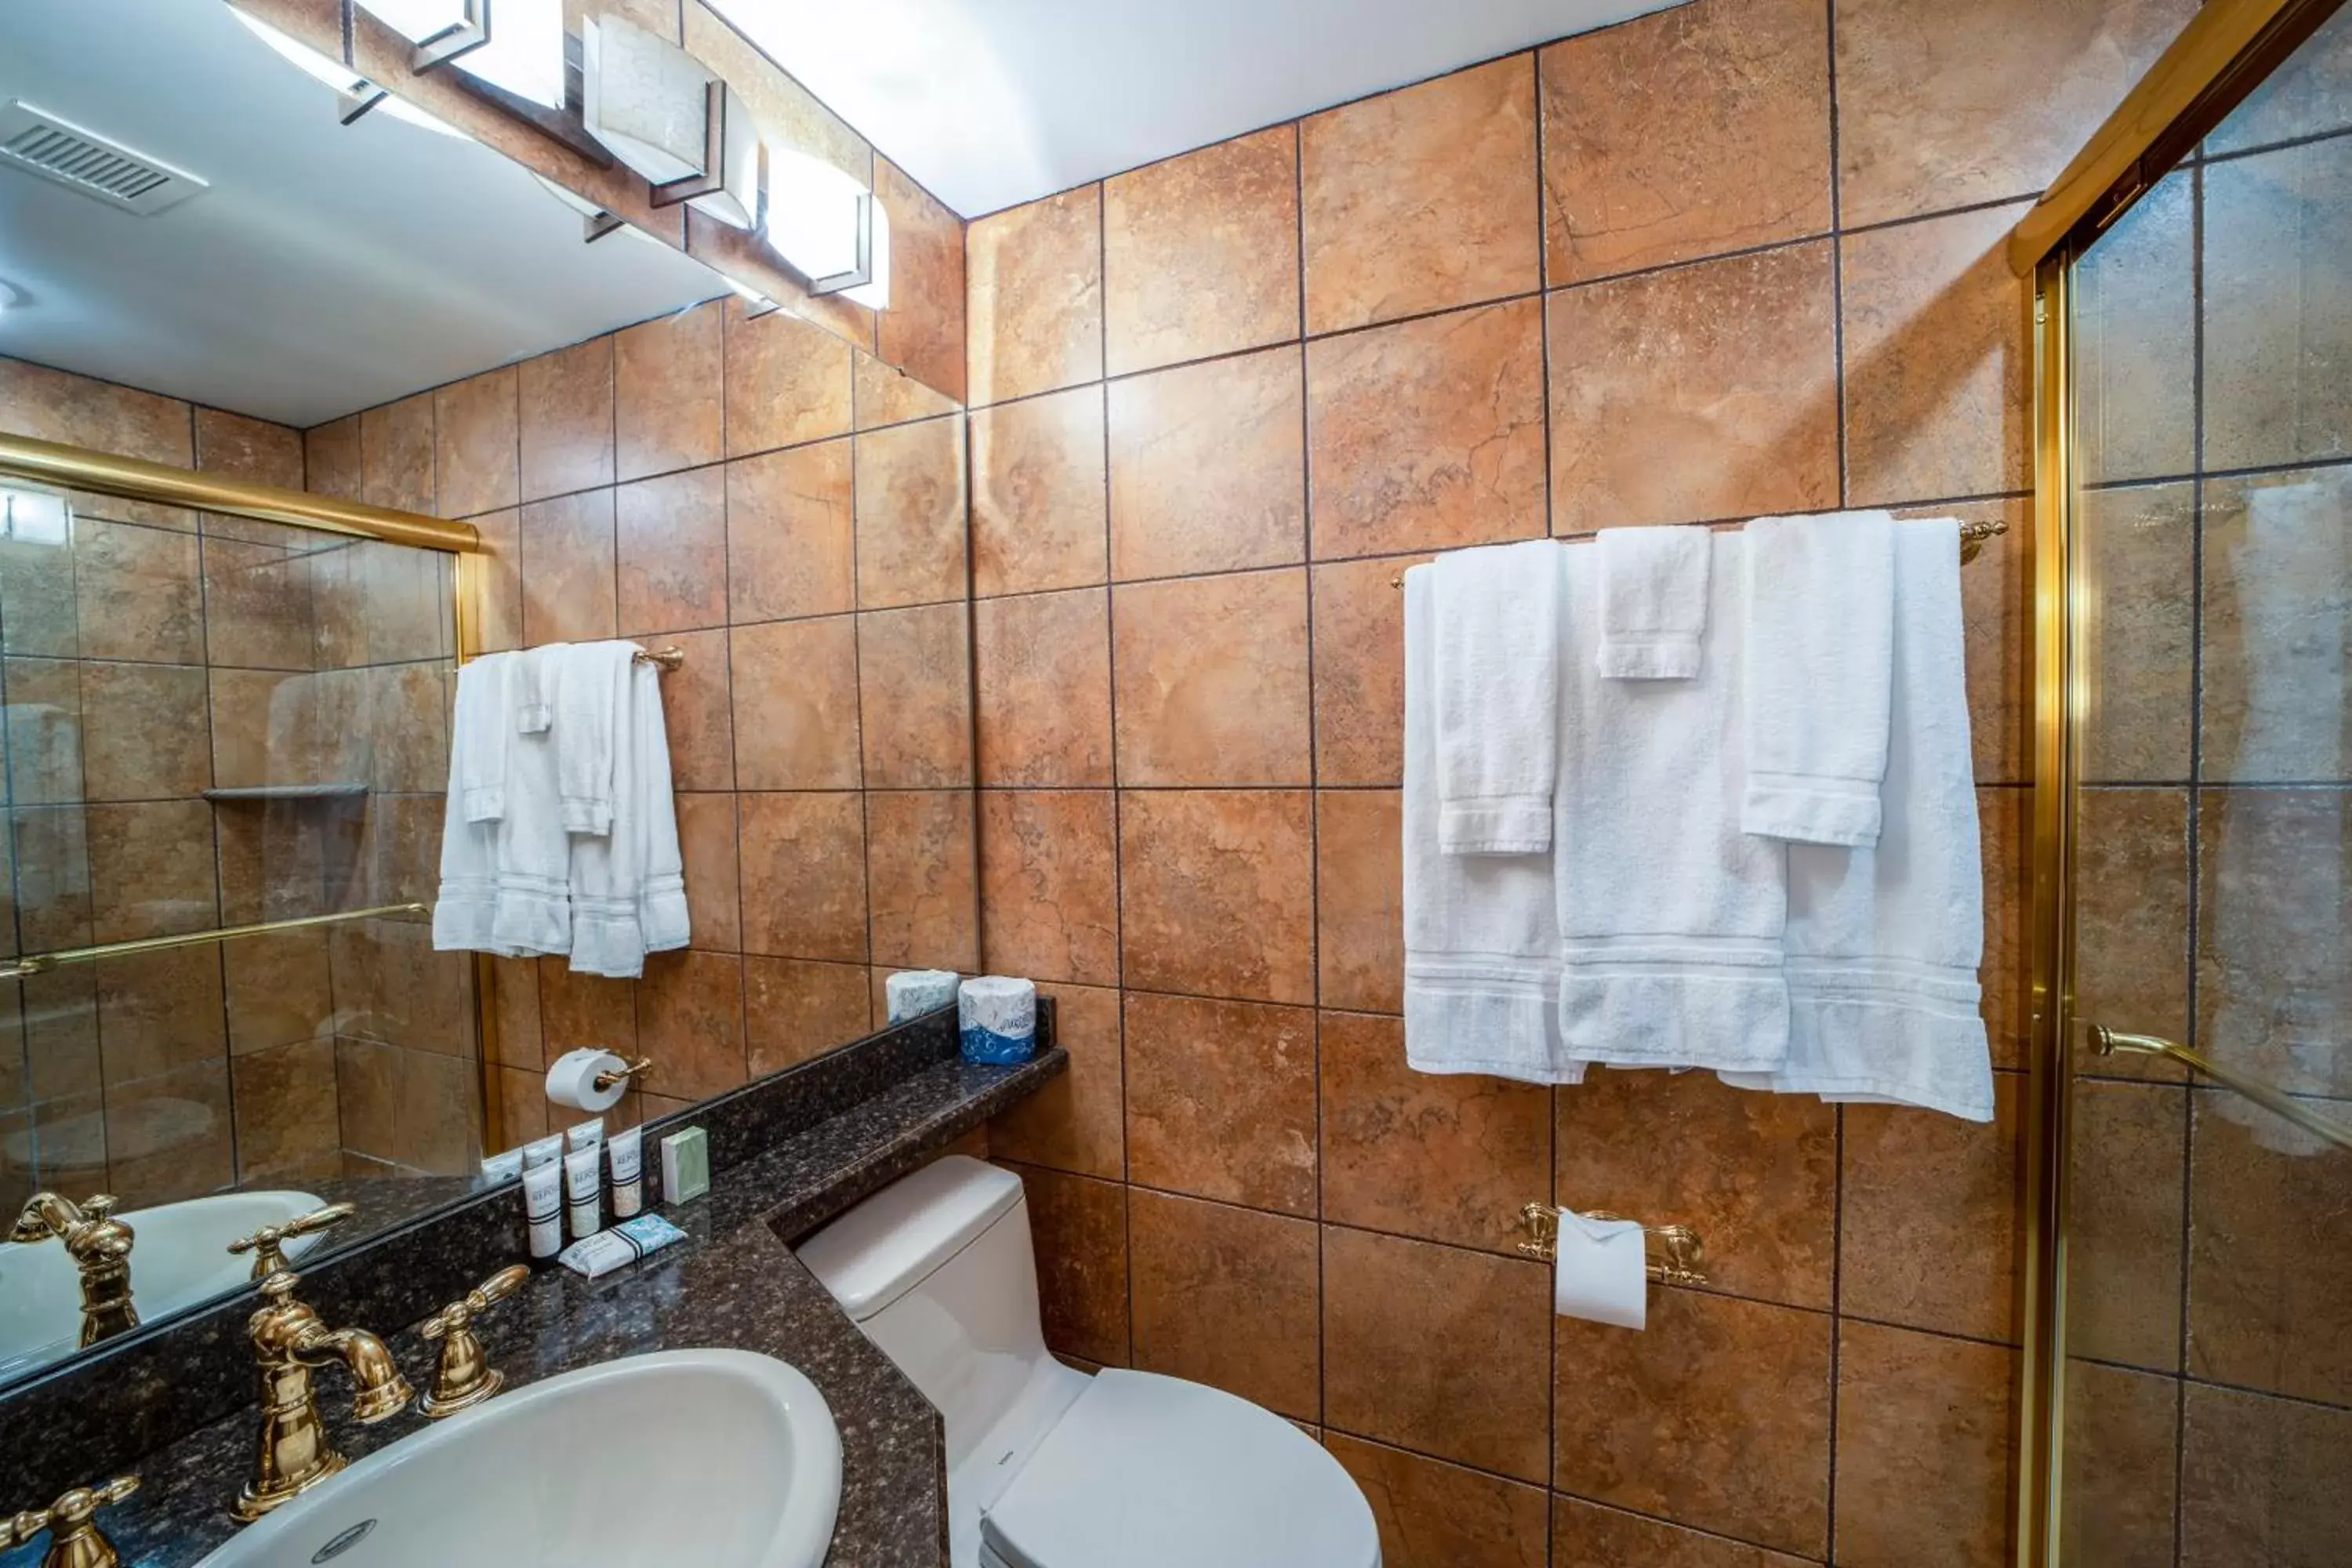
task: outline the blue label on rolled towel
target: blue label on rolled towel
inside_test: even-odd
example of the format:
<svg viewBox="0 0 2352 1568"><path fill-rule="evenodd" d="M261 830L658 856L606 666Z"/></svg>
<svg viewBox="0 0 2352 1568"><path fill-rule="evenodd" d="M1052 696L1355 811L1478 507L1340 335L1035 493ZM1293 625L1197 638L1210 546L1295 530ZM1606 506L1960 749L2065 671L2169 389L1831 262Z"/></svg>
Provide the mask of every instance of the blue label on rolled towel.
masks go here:
<svg viewBox="0 0 2352 1568"><path fill-rule="evenodd" d="M987 1064L1007 1064L1029 1061L1035 1050L1035 988L1033 981L998 976L984 976L962 982L958 996L961 1054L966 1061Z"/></svg>

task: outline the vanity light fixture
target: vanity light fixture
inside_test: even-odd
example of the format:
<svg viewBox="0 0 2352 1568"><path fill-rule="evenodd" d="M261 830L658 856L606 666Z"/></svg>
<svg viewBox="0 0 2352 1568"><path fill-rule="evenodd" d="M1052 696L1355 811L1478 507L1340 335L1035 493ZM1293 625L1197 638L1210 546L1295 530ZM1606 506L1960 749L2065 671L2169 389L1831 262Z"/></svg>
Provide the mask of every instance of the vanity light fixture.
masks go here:
<svg viewBox="0 0 2352 1568"><path fill-rule="evenodd" d="M231 5L232 15L276 54L338 93L340 122L349 124L377 107L394 119L455 138L467 139L465 133L363 78L341 63L256 18L241 8Z"/></svg>
<svg viewBox="0 0 2352 1568"><path fill-rule="evenodd" d="M685 202L716 220L747 231L757 225L761 178L760 131L754 116L742 96L686 50L617 16L592 16L583 21L582 35L583 120L590 135L650 184L656 207Z"/></svg>
<svg viewBox="0 0 2352 1568"><path fill-rule="evenodd" d="M560 203L582 217L583 228L583 240L592 243L615 231L627 227L625 219L532 170L531 178Z"/></svg>
<svg viewBox="0 0 2352 1568"><path fill-rule="evenodd" d="M762 237L772 249L806 283L811 295L840 294L877 310L887 307L889 257L887 216L877 197L852 175L814 156L772 144L767 148Z"/></svg>
<svg viewBox="0 0 2352 1568"><path fill-rule="evenodd" d="M416 46L411 68L422 72L456 62L467 74L528 102L560 110L566 105L565 30L562 0L359 0L362 5Z"/></svg>

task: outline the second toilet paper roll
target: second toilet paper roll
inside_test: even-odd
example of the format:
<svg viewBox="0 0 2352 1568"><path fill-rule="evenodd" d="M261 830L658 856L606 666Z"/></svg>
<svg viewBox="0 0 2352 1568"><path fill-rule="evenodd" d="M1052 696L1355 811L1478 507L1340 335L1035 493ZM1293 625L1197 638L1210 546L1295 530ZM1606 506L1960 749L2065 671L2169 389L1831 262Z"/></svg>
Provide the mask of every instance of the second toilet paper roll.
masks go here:
<svg viewBox="0 0 2352 1568"><path fill-rule="evenodd" d="M594 1081L599 1073L618 1073L627 1066L622 1058L609 1051L583 1047L564 1054L548 1068L546 1093L550 1100L559 1105L593 1114L607 1110L619 1102L628 1088L628 1079L617 1076L606 1089L597 1089Z"/></svg>
<svg viewBox="0 0 2352 1568"><path fill-rule="evenodd" d="M1643 1227L1635 1221L1618 1219L1598 1219L1569 1209L1560 1212L1555 1269L1555 1311L1561 1315L1636 1330L1645 1328L1648 1283Z"/></svg>

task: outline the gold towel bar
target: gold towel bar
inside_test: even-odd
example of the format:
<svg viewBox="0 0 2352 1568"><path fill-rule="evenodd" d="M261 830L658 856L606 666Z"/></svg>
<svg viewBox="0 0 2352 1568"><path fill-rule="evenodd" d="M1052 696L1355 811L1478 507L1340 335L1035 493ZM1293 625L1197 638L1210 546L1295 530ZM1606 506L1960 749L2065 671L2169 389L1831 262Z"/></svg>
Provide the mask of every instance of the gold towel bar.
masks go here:
<svg viewBox="0 0 2352 1568"><path fill-rule="evenodd" d="M1702 1240L1692 1228L1676 1223L1658 1226L1643 1226L1646 1241L1656 1241L1661 1256L1654 1256L1645 1270L1651 1279L1665 1284L1690 1286L1708 1283L1702 1268L1706 1260ZM1530 1203L1522 1206L1519 1218L1529 1238L1517 1244L1517 1250L1525 1256L1547 1262L1555 1260L1561 1210L1549 1204ZM1581 1211L1588 1218L1614 1221L1623 1217L1602 1211Z"/></svg>
<svg viewBox="0 0 2352 1568"><path fill-rule="evenodd" d="M1962 564L1969 564L1980 554L1987 542L2009 531L2009 523L2001 519L1963 522L1959 527L1959 557ZM1389 579L1391 588L1402 588L1403 580L1401 573Z"/></svg>
<svg viewBox="0 0 2352 1568"><path fill-rule="evenodd" d="M430 915L433 906L420 902L392 905L51 952L0 962L0 981L20 979L67 965L373 918L404 915Z"/></svg>
<svg viewBox="0 0 2352 1568"><path fill-rule="evenodd" d="M2352 1128L2315 1112L2273 1086L2221 1064L2190 1048L2157 1037L2119 1032L2102 1026L2092 1026L2087 1032L2097 1054L2106 1057L2117 1051L2160 1057L2179 1062L2251 1100L2314 1135L2339 1148L2352 1150Z"/></svg>
<svg viewBox="0 0 2352 1568"><path fill-rule="evenodd" d="M673 646L656 650L639 649L634 656L634 662L653 665L665 673L672 672L682 667L686 658L685 651L679 647Z"/></svg>

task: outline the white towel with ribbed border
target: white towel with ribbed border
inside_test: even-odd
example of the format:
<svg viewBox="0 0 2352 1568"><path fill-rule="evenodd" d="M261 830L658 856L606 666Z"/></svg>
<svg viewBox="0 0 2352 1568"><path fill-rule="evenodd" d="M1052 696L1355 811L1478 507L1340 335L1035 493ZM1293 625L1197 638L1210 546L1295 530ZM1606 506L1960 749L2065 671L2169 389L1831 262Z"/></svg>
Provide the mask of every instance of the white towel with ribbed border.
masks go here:
<svg viewBox="0 0 2352 1568"><path fill-rule="evenodd" d="M545 734L516 734L505 746L501 811L495 820L471 821L467 816L464 763L453 745L433 926L436 949L488 952L509 956L567 952L571 946L570 837L563 828L558 804L554 748ZM512 724L523 660L519 657L487 656L459 670L459 705L471 694Z"/></svg>
<svg viewBox="0 0 2352 1568"><path fill-rule="evenodd" d="M1557 541L1540 540L1448 552L1432 563L1429 611L1441 847L1449 854L1538 854L1550 847L1556 755L1559 612Z"/></svg>
<svg viewBox="0 0 2352 1568"><path fill-rule="evenodd" d="M1894 530L1894 617L1890 649L1891 710L1883 824L1874 848L1789 845L1788 978L1791 1028L1788 1058L1777 1072L1722 1075L1736 1087L1815 1093L1828 1100L1913 1104L1975 1121L1990 1121L1994 1107L1989 1046L1979 1008L1984 892L1966 688L1957 522L1948 520L1899 523Z"/></svg>
<svg viewBox="0 0 2352 1568"><path fill-rule="evenodd" d="M562 817L567 832L602 836L610 830L614 814L619 749L627 742L622 727L628 712L635 660L640 649L632 642L612 640L566 646L550 656L541 667L554 712L552 729Z"/></svg>
<svg viewBox="0 0 2352 1568"><path fill-rule="evenodd" d="M1747 777L1739 820L1745 831L1791 841L1865 847L1876 841L1882 822L1881 785L1886 768L1894 589L1891 515L1884 510L1757 519L1747 526Z"/></svg>
<svg viewBox="0 0 2352 1568"><path fill-rule="evenodd" d="M1408 1065L1433 1074L1484 1074L1537 1083L1579 1082L1582 1068L1563 1058L1559 1040L1559 936L1550 853L1454 855L1441 848L1433 567L1416 566L1404 574L1404 763L1402 805L1402 892L1405 931L1404 1031Z"/></svg>
<svg viewBox="0 0 2352 1568"><path fill-rule="evenodd" d="M616 717L612 825L606 835L570 835L571 968L576 972L619 977L639 976L647 952L687 947L690 935L658 670L654 665L631 663L621 690L625 710Z"/></svg>
<svg viewBox="0 0 2352 1568"><path fill-rule="evenodd" d="M1607 678L1635 679L1688 679L1697 673L1706 628L1712 553L1708 529L1694 526L1622 527L1604 530L1596 540L1601 583L1601 632L1597 660L1600 673Z"/></svg>
<svg viewBox="0 0 2352 1568"><path fill-rule="evenodd" d="M516 726L507 700L517 655L500 652L479 657L458 669L452 723L451 790L460 800L464 820L474 823L495 822L504 815L509 737Z"/></svg>
<svg viewBox="0 0 2352 1568"><path fill-rule="evenodd" d="M1738 663L1746 631L1744 539L1713 533L1707 628L1697 673L1684 680L1619 680L1599 674L1598 552L1575 547L1565 552L1560 744L1554 832L1559 920L1562 937L1561 1037L1570 1058L1620 1066L1772 1070L1788 1053L1788 989L1781 972L1787 894L1785 846L1739 830L1739 805L1747 777L1744 688Z"/></svg>

